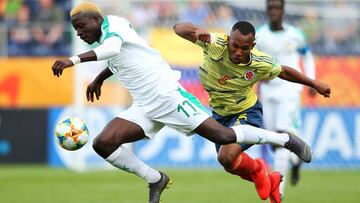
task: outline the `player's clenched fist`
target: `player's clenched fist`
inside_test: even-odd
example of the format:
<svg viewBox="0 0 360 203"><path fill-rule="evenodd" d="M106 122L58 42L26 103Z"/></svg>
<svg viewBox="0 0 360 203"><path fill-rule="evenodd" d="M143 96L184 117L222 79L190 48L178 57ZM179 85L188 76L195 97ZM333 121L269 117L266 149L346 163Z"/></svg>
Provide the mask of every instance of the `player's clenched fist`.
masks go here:
<svg viewBox="0 0 360 203"><path fill-rule="evenodd" d="M317 92L325 97L330 97L331 91L330 87L325 83L320 82L316 82L314 85Z"/></svg>
<svg viewBox="0 0 360 203"><path fill-rule="evenodd" d="M204 29L200 28L199 27L196 31L196 35L198 40L206 43L210 43L211 40L211 36L209 32Z"/></svg>
<svg viewBox="0 0 360 203"><path fill-rule="evenodd" d="M73 66L74 64L71 60L67 59L62 59L64 60L58 60L54 63L52 67L53 75L58 77L62 75L62 71L66 68Z"/></svg>

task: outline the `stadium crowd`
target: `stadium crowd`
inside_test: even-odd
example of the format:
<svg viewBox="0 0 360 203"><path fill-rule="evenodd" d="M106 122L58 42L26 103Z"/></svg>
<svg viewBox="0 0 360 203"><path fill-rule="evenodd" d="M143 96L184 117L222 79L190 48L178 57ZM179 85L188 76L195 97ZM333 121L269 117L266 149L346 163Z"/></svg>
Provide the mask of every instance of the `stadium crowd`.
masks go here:
<svg viewBox="0 0 360 203"><path fill-rule="evenodd" d="M0 55L17 56L36 56L71 55L71 30L68 13L72 4L72 0L1 0L0 5L0 28L1 38ZM248 20L257 26L266 21L266 15L263 8L248 7L234 1L223 2L215 1L166 1L153 0L149 1L123 1L116 5L110 1L101 1L97 2L103 5L105 12L111 14L120 14L129 19L140 34L146 39L150 32L150 28L157 27L164 27L171 28L176 22L190 21L196 25L216 28L225 30L238 20ZM333 0L332 3L319 1L309 6L307 5L303 12L294 14L289 11L286 18L291 23L302 28L309 39L310 45L315 55L360 55L360 36L359 21L360 15L357 11L360 3L341 0ZM341 15L345 12L349 15ZM57 25L52 27L49 25Z"/></svg>
<svg viewBox="0 0 360 203"><path fill-rule="evenodd" d="M43 0L9 0L7 1L0 1L2 2L0 14L2 32L4 32L5 40L7 47L2 49L6 51L5 55L14 56L41 56L64 55L69 55L71 48L71 33L68 31L69 27L69 22L68 18L65 14L71 5L71 1Z"/></svg>

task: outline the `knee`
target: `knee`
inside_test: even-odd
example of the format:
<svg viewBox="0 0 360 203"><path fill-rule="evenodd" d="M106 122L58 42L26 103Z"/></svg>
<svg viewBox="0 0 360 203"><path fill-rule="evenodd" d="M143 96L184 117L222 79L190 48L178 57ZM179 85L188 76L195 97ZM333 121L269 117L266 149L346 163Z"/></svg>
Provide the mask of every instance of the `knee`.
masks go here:
<svg viewBox="0 0 360 203"><path fill-rule="evenodd" d="M226 169L230 168L231 164L230 165L229 160L226 155L225 157L223 154L219 153L217 157L218 162Z"/></svg>
<svg viewBox="0 0 360 203"><path fill-rule="evenodd" d="M229 172L230 169L231 171L233 161L236 157L233 153L229 152L224 152L220 151L218 154L217 158L219 162L225 169L225 170Z"/></svg>
<svg viewBox="0 0 360 203"><path fill-rule="evenodd" d="M114 151L119 147L111 140L113 139L109 139L105 136L98 135L94 140L92 146L95 152L99 155L105 159Z"/></svg>
<svg viewBox="0 0 360 203"><path fill-rule="evenodd" d="M107 142L107 141L103 139L98 136L94 139L92 146L95 152L101 156L104 157L104 155L103 155L106 148Z"/></svg>

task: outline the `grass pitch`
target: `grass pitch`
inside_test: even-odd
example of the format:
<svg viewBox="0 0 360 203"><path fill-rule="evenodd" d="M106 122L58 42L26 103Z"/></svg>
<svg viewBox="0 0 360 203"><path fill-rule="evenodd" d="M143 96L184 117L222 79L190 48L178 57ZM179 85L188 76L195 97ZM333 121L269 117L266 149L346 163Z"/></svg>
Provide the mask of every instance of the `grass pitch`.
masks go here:
<svg viewBox="0 0 360 203"><path fill-rule="evenodd" d="M7 203L119 203L147 203L147 183L134 175L119 171L103 171L79 173L65 169L55 169L44 166L10 166L0 165L0 203ZM270 202L260 200L257 196L253 185L218 169L179 170L165 169L164 171L172 177L173 181L173 185L163 193L163 203L253 203ZM333 172L303 171L300 183L295 188L288 184L285 200L286 203L344 203L360 203L360 171L339 171Z"/></svg>

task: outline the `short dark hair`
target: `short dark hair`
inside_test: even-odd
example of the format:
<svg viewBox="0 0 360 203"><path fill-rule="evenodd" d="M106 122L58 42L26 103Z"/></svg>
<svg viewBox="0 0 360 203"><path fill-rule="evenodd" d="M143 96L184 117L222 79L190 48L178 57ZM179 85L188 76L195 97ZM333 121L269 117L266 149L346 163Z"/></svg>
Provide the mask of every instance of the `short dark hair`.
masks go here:
<svg viewBox="0 0 360 203"><path fill-rule="evenodd" d="M254 26L250 23L246 21L239 21L233 25L231 32L235 32L233 31L238 30L241 34L246 35L250 34L250 33L255 36L255 30Z"/></svg>
<svg viewBox="0 0 360 203"><path fill-rule="evenodd" d="M285 4L285 0L267 0L266 3L267 4L269 4L269 2L274 1L279 1L281 4L281 8L284 9Z"/></svg>

